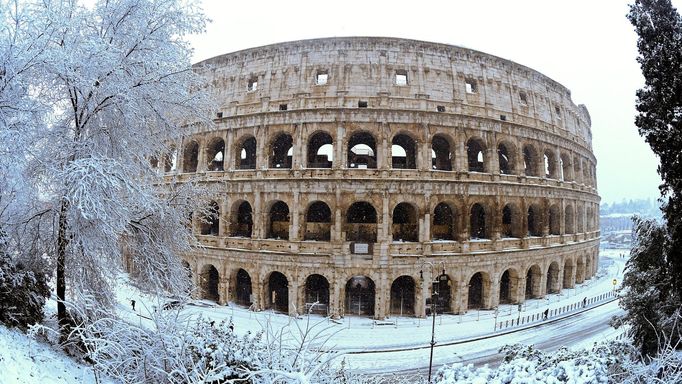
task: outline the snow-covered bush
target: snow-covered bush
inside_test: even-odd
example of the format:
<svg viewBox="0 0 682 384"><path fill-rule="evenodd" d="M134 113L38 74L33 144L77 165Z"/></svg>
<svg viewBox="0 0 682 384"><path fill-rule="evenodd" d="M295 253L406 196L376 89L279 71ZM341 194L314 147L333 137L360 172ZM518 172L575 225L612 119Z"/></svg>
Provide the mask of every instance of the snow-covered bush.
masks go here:
<svg viewBox="0 0 682 384"><path fill-rule="evenodd" d="M44 315L43 310L46 298L51 294L43 273L26 267L20 263L16 263L4 252L0 251L0 322L10 327L17 327L24 330L30 325L42 321Z"/></svg>
<svg viewBox="0 0 682 384"><path fill-rule="evenodd" d="M609 383L609 368L619 360L620 352L616 351L607 345L603 344L588 350L573 351L563 348L551 353L546 353L531 346L518 345L506 346L500 349L500 353L505 355L504 361L496 370L487 366L475 369L472 364L466 365L457 363L439 370L434 381L439 384L470 383L492 384L533 383Z"/></svg>

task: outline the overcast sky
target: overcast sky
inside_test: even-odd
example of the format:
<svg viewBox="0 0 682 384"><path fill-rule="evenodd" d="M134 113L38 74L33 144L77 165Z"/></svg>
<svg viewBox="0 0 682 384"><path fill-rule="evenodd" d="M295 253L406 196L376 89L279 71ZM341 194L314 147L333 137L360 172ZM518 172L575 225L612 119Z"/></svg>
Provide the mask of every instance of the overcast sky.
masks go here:
<svg viewBox="0 0 682 384"><path fill-rule="evenodd" d="M285 41L336 36L389 36L437 42L467 47L509 59L537 70L571 89L573 102L586 105L592 117L593 148L597 158L598 189L603 203L633 198L657 198L660 179L656 172L657 160L634 127L635 91L644 83L637 61L636 36L626 17L628 0L611 0L533 1L529 0L471 1L372 1L368 0L320 1L237 1L203 0L203 7L211 21L206 34L192 37L195 62L233 51ZM673 0L678 8L682 0Z"/></svg>

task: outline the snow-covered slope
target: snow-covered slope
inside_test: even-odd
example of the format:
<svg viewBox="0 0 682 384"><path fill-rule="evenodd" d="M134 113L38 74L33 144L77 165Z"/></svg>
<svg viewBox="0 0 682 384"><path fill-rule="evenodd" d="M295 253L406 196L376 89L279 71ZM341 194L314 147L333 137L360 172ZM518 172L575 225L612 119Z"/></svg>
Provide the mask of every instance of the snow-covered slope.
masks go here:
<svg viewBox="0 0 682 384"><path fill-rule="evenodd" d="M19 331L0 325L0 384L18 384L89 383L95 383L96 379L92 368L78 363L61 352L54 349L51 345L31 339ZM103 378L99 375L99 383L116 383L109 378Z"/></svg>

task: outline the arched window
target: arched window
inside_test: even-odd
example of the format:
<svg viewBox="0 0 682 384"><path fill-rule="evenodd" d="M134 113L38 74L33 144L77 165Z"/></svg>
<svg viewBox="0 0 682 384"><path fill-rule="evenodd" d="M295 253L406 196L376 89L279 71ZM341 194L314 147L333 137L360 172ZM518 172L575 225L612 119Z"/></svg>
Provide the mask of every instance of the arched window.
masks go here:
<svg viewBox="0 0 682 384"><path fill-rule="evenodd" d="M407 314L411 315L414 314L415 294L415 282L413 278L409 276L401 276L393 281L390 291L390 313L402 316Z"/></svg>
<svg viewBox="0 0 682 384"><path fill-rule="evenodd" d="M218 205L215 201L211 201L207 209L206 214L201 218L200 231L201 235L206 235L217 236L219 233L219 226L220 210Z"/></svg>
<svg viewBox="0 0 682 384"><path fill-rule="evenodd" d="M270 149L270 159L269 168L292 168L293 140L290 134L279 134L272 143Z"/></svg>
<svg viewBox="0 0 682 384"><path fill-rule="evenodd" d="M314 274L307 277L305 283L305 298L306 312L315 313L325 315L328 313L329 305L329 297L330 289L328 280L323 276L318 274Z"/></svg>
<svg viewBox="0 0 682 384"><path fill-rule="evenodd" d="M213 265L209 264L203 267L201 271L200 278L201 298L213 301L218 302L220 297L219 292L219 272Z"/></svg>
<svg viewBox="0 0 682 384"><path fill-rule="evenodd" d="M534 147L530 145L525 145L523 148L524 171L526 176L537 176L537 166L538 162L537 157L537 153Z"/></svg>
<svg viewBox="0 0 682 384"><path fill-rule="evenodd" d="M477 203L472 206L470 214L470 237L473 239L485 239L489 237L486 225L486 213L484 208L481 204Z"/></svg>
<svg viewBox="0 0 682 384"><path fill-rule="evenodd" d="M376 242L377 226L377 218L376 211L370 203L364 202L356 202L349 207L346 214L346 237L347 241L367 242Z"/></svg>
<svg viewBox="0 0 682 384"><path fill-rule="evenodd" d="M306 225L305 229L304 240L330 241L331 225L331 211L329 207L325 202L317 201L310 205L306 214Z"/></svg>
<svg viewBox="0 0 682 384"><path fill-rule="evenodd" d="M555 156L553 152L547 149L544 154L543 161L544 159L544 177L549 178L557 179L556 169Z"/></svg>
<svg viewBox="0 0 682 384"><path fill-rule="evenodd" d="M418 241L418 221L416 209L411 205L407 203L400 203L394 208L392 217L393 219L392 232L394 241L407 241L414 242Z"/></svg>
<svg viewBox="0 0 682 384"><path fill-rule="evenodd" d="M198 160L199 144L193 140L188 143L185 146L183 154L183 173L192 173L197 171Z"/></svg>
<svg viewBox="0 0 682 384"><path fill-rule="evenodd" d="M271 207L269 213L269 222L267 238L274 239L280 239L289 240L289 209L287 204L281 201L276 201Z"/></svg>
<svg viewBox="0 0 682 384"><path fill-rule="evenodd" d="M432 140L432 169L437 170L448 171L452 171L452 162L453 158L449 142L446 138L441 135L435 135Z"/></svg>
<svg viewBox="0 0 682 384"><path fill-rule="evenodd" d="M252 237L253 217L251 205L245 201L234 203L233 207L232 218L230 228L230 236L241 237Z"/></svg>
<svg viewBox="0 0 682 384"><path fill-rule="evenodd" d="M253 136L249 136L244 138L237 147L236 153L237 157L236 162L239 169L256 169L256 140Z"/></svg>
<svg viewBox="0 0 682 384"><path fill-rule="evenodd" d="M565 209L565 233L568 234L574 234L575 232L575 228L574 224L575 220L574 214L574 210L572 205L567 205Z"/></svg>
<svg viewBox="0 0 682 384"><path fill-rule="evenodd" d="M376 147L376 143L374 138L371 134L364 132L358 132L351 136L348 142L348 168L377 168Z"/></svg>
<svg viewBox="0 0 682 384"><path fill-rule="evenodd" d="M268 308L281 312L288 313L288 279L281 272L272 272L269 277L268 282L268 294L267 298Z"/></svg>
<svg viewBox="0 0 682 384"><path fill-rule="evenodd" d="M414 141L410 136L403 134L399 134L394 137L392 141L392 168L397 169L416 169L416 146Z"/></svg>
<svg viewBox="0 0 682 384"><path fill-rule="evenodd" d="M455 216L451 207L445 203L440 203L434 208L433 225L431 233L434 240L455 240Z"/></svg>
<svg viewBox="0 0 682 384"><path fill-rule="evenodd" d="M512 238L518 238L523 237L522 220L522 216L519 209L516 205L510 203L504 206L502 212L502 233L503 237Z"/></svg>
<svg viewBox="0 0 682 384"><path fill-rule="evenodd" d="M538 206L533 204L529 206L528 211L527 221L528 225L528 236L542 236L542 224L540 210Z"/></svg>
<svg viewBox="0 0 682 384"><path fill-rule="evenodd" d="M332 168L334 151L332 136L325 132L317 132L309 139L308 143L307 168Z"/></svg>
<svg viewBox="0 0 682 384"><path fill-rule="evenodd" d="M561 154L561 160L562 178L560 178L564 181L573 181L572 172L572 168L571 164L570 157L565 154Z"/></svg>
<svg viewBox="0 0 682 384"><path fill-rule="evenodd" d="M472 138L467 141L467 150L468 170L471 172L485 172L485 147L482 140Z"/></svg>
<svg viewBox="0 0 682 384"><path fill-rule="evenodd" d="M220 138L214 138L209 144L206 151L208 163L206 168L210 171L224 171L224 156L225 146L224 141Z"/></svg>
<svg viewBox="0 0 682 384"><path fill-rule="evenodd" d="M513 152L510 145L506 143L500 143L498 146L498 155L500 174L513 174L515 165L514 163Z"/></svg>

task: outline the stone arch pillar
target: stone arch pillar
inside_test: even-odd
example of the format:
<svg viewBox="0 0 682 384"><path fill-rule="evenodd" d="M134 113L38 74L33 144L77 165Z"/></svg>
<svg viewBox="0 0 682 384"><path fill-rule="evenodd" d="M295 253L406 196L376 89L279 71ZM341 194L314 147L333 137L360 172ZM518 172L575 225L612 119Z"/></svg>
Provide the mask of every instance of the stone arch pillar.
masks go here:
<svg viewBox="0 0 682 384"><path fill-rule="evenodd" d="M297 314L304 313L305 309L304 307L300 307L296 304L299 303L299 282L295 275L293 275L288 278L288 312L290 316L296 316Z"/></svg>
<svg viewBox="0 0 682 384"><path fill-rule="evenodd" d="M490 273L491 286L490 287L490 304L487 308L495 308L499 306L500 284L499 278L497 273Z"/></svg>
<svg viewBox="0 0 682 384"><path fill-rule="evenodd" d="M305 207L301 207L300 200L300 191L294 191L293 196L293 205L290 209L289 237L289 241L299 241L301 238L300 230L301 224L305 225L305 220L301 220L302 213L301 210L305 210Z"/></svg>
<svg viewBox="0 0 682 384"><path fill-rule="evenodd" d="M334 151L334 155L332 167L334 169L342 169L347 167L347 139L345 136L345 130L343 126L337 126L337 133L336 138L333 139Z"/></svg>

